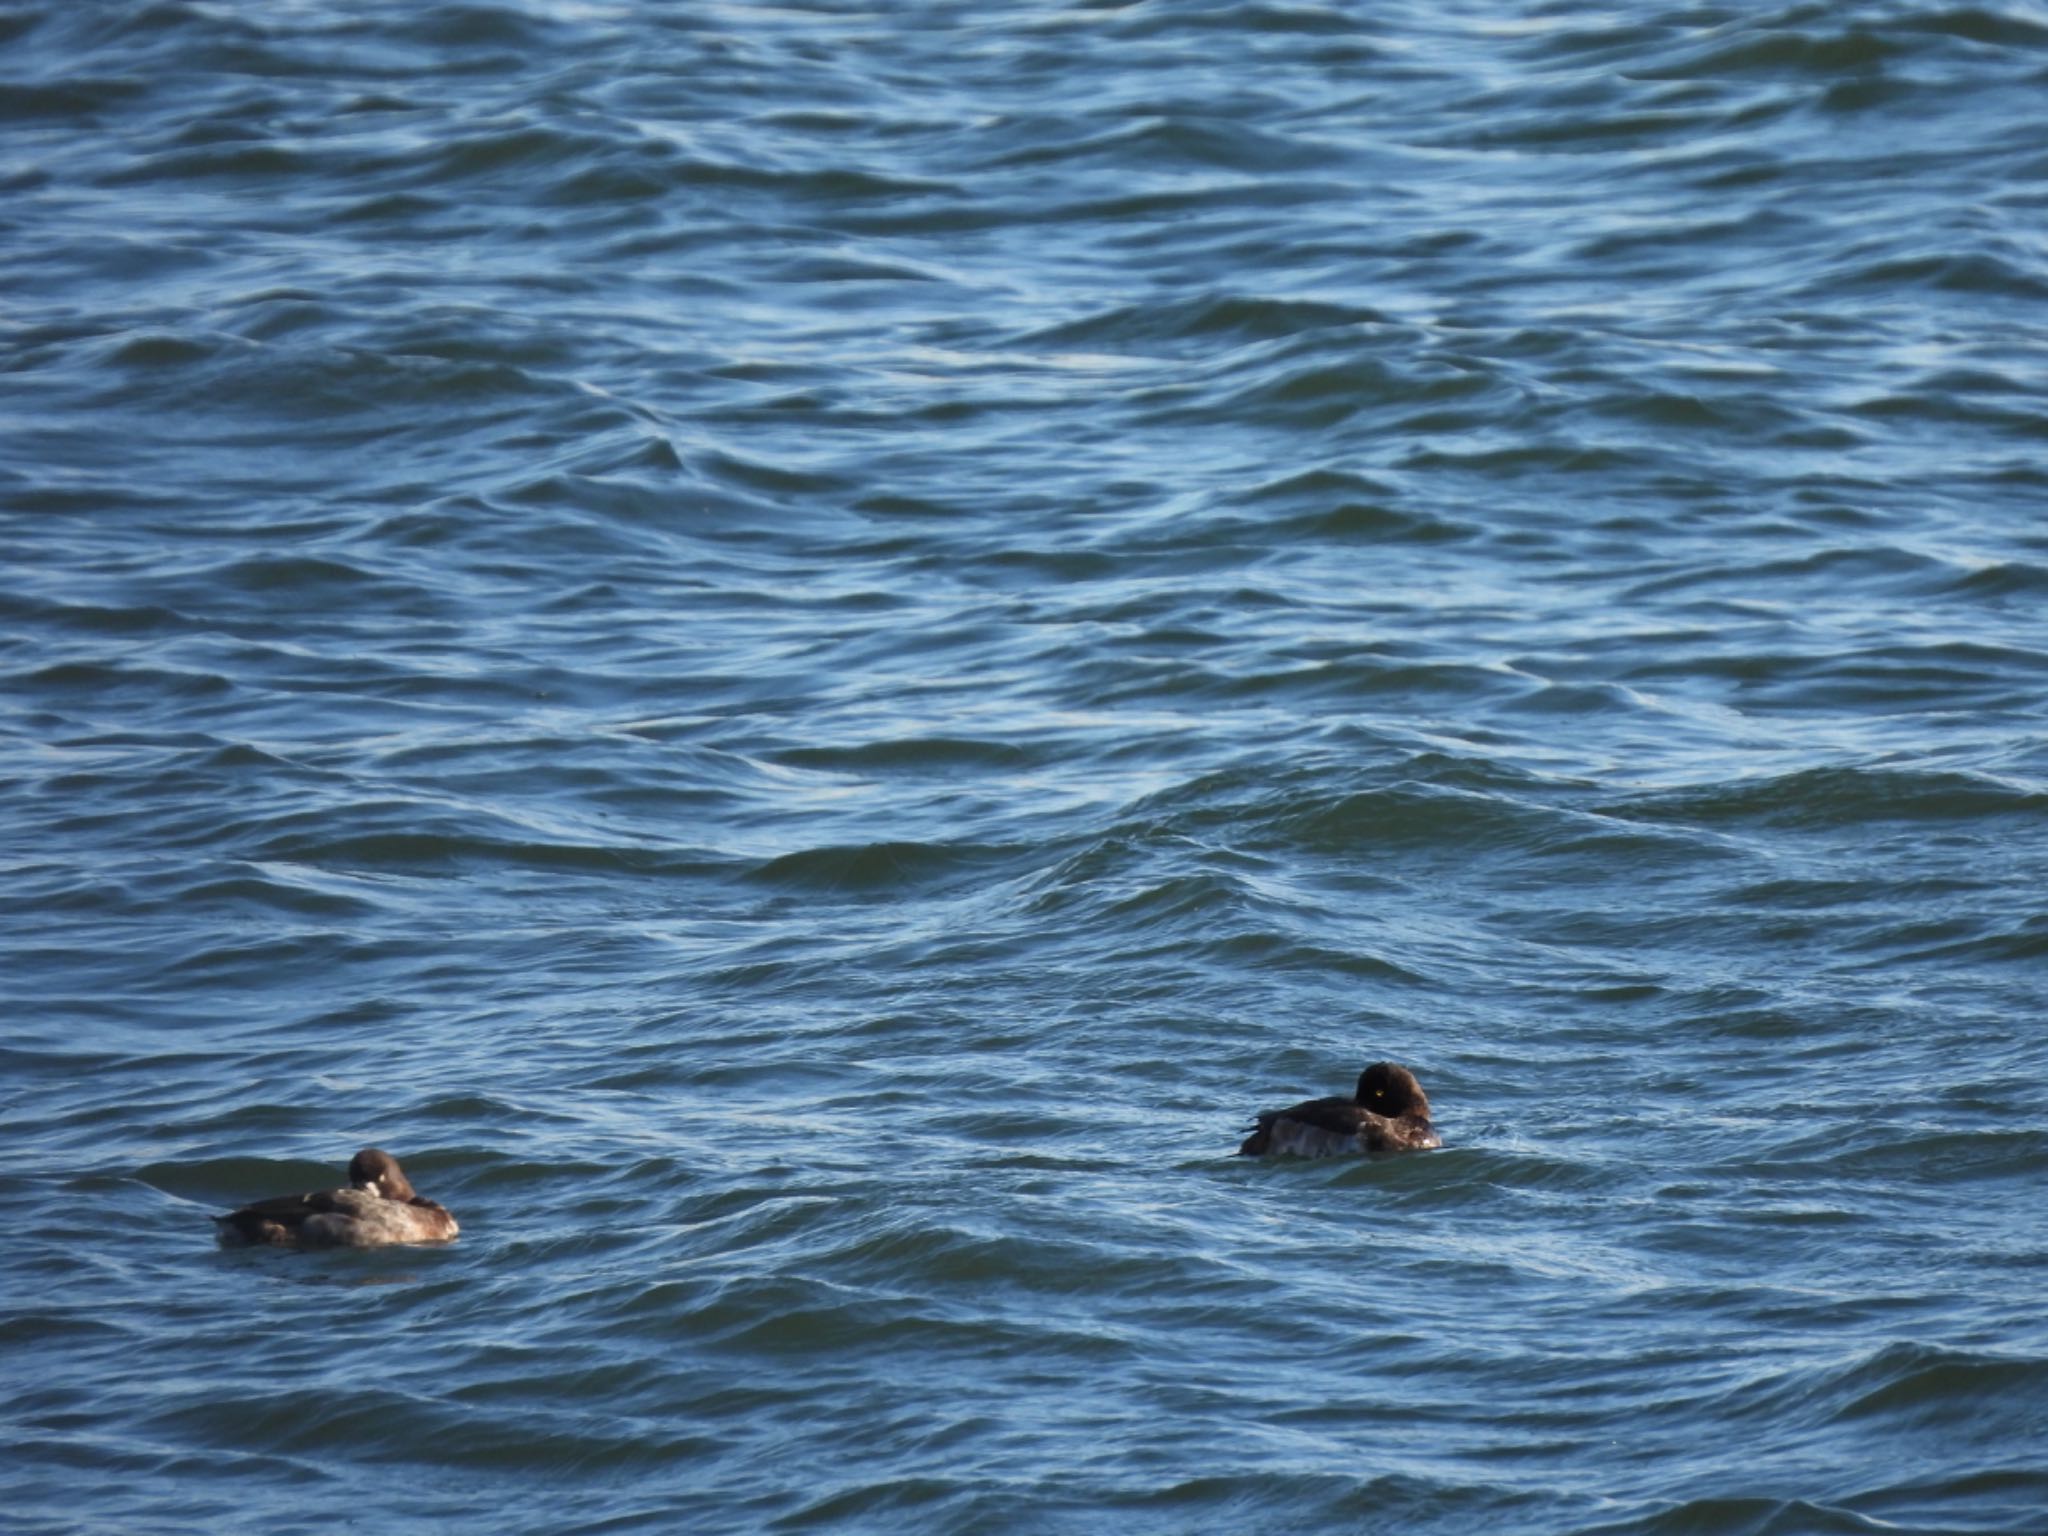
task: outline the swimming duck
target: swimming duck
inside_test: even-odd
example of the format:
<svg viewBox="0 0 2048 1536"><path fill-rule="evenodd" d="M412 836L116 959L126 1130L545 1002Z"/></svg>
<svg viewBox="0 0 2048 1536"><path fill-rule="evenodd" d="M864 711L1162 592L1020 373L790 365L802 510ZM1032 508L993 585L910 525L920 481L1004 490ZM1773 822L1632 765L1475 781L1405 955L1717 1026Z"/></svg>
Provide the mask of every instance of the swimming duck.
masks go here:
<svg viewBox="0 0 2048 1536"><path fill-rule="evenodd" d="M224 1248L257 1245L306 1248L365 1247L453 1240L459 1230L456 1220L443 1206L417 1195L396 1159L380 1149L366 1148L356 1154L349 1167L350 1187L261 1200L216 1218L219 1241Z"/></svg>
<svg viewBox="0 0 2048 1536"><path fill-rule="evenodd" d="M1240 1155L1286 1154L1311 1157L1431 1149L1442 1145L1430 1122L1428 1101L1417 1079L1407 1067L1383 1061L1370 1066L1361 1074L1354 1099L1331 1097L1307 1101L1286 1109L1258 1113L1256 1127L1239 1148Z"/></svg>

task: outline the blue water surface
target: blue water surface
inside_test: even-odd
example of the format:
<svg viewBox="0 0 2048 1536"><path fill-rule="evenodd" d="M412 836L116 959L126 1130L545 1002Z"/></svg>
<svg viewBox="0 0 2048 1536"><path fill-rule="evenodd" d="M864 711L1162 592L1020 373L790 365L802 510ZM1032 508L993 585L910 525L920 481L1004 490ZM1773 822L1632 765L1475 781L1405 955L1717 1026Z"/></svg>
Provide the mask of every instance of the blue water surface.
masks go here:
<svg viewBox="0 0 2048 1536"><path fill-rule="evenodd" d="M1296 1529L1734 1536L2048 1530L2048 708L2048 8L2031 0L1597 6L1542 0L687 5L628 0L0 0L0 1219L0 1509L20 1532L1168 1532ZM330 1184L373 1143L462 1218L455 1245L349 1254L218 1253L208 1216L249 1197ZM1447 1147L1411 1158L1271 1163L1232 1156L1252 1111L1347 1088L1378 1058L1415 1068Z"/></svg>

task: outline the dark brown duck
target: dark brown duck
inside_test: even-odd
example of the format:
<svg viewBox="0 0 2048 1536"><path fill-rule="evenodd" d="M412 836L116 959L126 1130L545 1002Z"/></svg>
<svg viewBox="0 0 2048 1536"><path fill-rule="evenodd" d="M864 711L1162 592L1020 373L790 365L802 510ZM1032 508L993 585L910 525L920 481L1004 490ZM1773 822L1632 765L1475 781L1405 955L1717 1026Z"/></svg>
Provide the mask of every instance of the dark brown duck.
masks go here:
<svg viewBox="0 0 2048 1536"><path fill-rule="evenodd" d="M215 1218L222 1247L261 1245L302 1248L365 1247L446 1241L458 1236L457 1220L442 1205L417 1195L394 1156L370 1147L357 1153L349 1166L350 1187L265 1199Z"/></svg>
<svg viewBox="0 0 2048 1536"><path fill-rule="evenodd" d="M1361 1073L1354 1098L1329 1097L1306 1101L1289 1108L1259 1113L1255 1127L1239 1148L1240 1155L1289 1155L1315 1157L1432 1149L1442 1145L1431 1125L1429 1103L1419 1083L1408 1067L1380 1061Z"/></svg>

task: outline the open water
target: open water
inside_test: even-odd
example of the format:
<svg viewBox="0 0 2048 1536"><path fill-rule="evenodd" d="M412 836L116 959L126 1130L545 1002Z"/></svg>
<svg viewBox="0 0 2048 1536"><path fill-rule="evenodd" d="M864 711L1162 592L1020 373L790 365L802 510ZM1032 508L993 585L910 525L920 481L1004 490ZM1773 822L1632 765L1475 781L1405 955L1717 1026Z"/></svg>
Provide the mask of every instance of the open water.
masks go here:
<svg viewBox="0 0 2048 1536"><path fill-rule="evenodd" d="M1730 4L1312 0L758 5L539 0L0 0L0 1220L0 1511L15 1532L1342 1531L1710 1536L2048 1531L2048 6L2004 0ZM353 1256L215 1252L207 1214L247 1197L327 1183L375 1142L463 1220L456 1245ZM1409 1159L1268 1165L1230 1155L1252 1110L1347 1086L1382 1056L1416 1068L1448 1145Z"/></svg>

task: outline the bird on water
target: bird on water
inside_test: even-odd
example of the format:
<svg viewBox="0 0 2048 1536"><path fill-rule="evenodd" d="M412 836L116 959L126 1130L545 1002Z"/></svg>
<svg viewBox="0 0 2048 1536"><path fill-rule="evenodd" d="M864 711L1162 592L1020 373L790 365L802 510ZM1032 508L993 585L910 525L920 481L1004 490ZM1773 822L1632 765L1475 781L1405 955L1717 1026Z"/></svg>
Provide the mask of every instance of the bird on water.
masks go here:
<svg viewBox="0 0 2048 1536"><path fill-rule="evenodd" d="M1431 1124L1428 1100L1419 1082L1406 1066L1382 1061L1363 1070L1353 1098L1331 1097L1309 1100L1288 1108L1258 1113L1255 1127L1239 1148L1240 1156L1287 1155L1315 1157L1432 1149L1442 1145Z"/></svg>
<svg viewBox="0 0 2048 1536"><path fill-rule="evenodd" d="M447 1241L456 1237L460 1229L453 1215L442 1205L417 1195L394 1156L375 1148L364 1148L351 1159L348 1188L267 1198L215 1218L222 1247L267 1245L291 1248L369 1247Z"/></svg>

